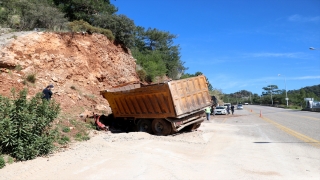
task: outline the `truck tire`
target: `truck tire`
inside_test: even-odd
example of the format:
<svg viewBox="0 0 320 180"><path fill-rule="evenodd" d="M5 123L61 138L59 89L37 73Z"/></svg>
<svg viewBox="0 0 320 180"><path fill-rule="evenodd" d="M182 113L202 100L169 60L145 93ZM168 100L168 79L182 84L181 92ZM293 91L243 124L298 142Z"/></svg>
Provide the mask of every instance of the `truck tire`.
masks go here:
<svg viewBox="0 0 320 180"><path fill-rule="evenodd" d="M186 131L192 131L190 132L194 131L200 127L201 123L194 123L196 124L192 124L186 127Z"/></svg>
<svg viewBox="0 0 320 180"><path fill-rule="evenodd" d="M142 119L138 121L137 126L137 131L139 132L143 132L152 133L152 127L151 120L147 119Z"/></svg>
<svg viewBox="0 0 320 180"><path fill-rule="evenodd" d="M163 119L154 119L152 122L152 128L153 132L155 135L159 135L166 136L171 134L172 130L171 124L167 121Z"/></svg>

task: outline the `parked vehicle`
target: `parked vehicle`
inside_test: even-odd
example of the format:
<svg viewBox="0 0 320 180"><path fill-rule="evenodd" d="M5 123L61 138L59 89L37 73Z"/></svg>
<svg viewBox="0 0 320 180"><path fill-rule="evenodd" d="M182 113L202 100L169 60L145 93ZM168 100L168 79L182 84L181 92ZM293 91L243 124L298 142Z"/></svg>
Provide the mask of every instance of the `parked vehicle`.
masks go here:
<svg viewBox="0 0 320 180"><path fill-rule="evenodd" d="M223 106L219 106L215 108L214 113L217 114L222 114L226 115L227 113L227 111L225 107Z"/></svg>
<svg viewBox="0 0 320 180"><path fill-rule="evenodd" d="M226 109L229 105L229 109L231 107L231 103L224 103L223 107L224 106Z"/></svg>
<svg viewBox="0 0 320 180"><path fill-rule="evenodd" d="M244 103L244 105L249 105L249 103Z"/></svg>
<svg viewBox="0 0 320 180"><path fill-rule="evenodd" d="M238 104L237 107L238 110L243 110L243 105L242 104Z"/></svg>
<svg viewBox="0 0 320 180"><path fill-rule="evenodd" d="M205 117L204 109L212 104L205 76L201 75L201 76L194 77L157 84L144 86L139 84L134 84L102 91L99 93L106 99L107 99L112 110L114 119L113 123L123 123L127 126L135 126L137 131L142 131L156 134L157 135L168 135L179 131L184 128L188 128L190 130L194 130L200 127L200 124L204 121Z"/></svg>

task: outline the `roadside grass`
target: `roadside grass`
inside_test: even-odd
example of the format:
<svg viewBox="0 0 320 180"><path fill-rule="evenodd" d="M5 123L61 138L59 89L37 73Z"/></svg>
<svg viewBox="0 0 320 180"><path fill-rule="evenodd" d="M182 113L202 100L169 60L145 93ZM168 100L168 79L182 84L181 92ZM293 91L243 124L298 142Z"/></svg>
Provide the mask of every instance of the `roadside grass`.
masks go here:
<svg viewBox="0 0 320 180"><path fill-rule="evenodd" d="M95 130L94 120L89 120L85 122L80 120L68 113L61 113L57 119L54 126L54 130L56 131L55 141L55 145L59 148L60 147L64 147L68 146L69 143L77 141L86 141L90 139L89 133L91 130Z"/></svg>
<svg viewBox="0 0 320 180"><path fill-rule="evenodd" d="M27 75L23 77L23 80L22 82L24 85L31 86L29 85L34 86L35 85L36 79L36 74L34 73L29 73L31 74L27 74Z"/></svg>
<svg viewBox="0 0 320 180"><path fill-rule="evenodd" d="M1 154L0 157L0 169L2 169L6 164L6 163L3 156Z"/></svg>
<svg viewBox="0 0 320 180"><path fill-rule="evenodd" d="M8 155L1 155L0 153L0 169L4 167L5 166L7 165L5 164L10 164L14 163L15 159Z"/></svg>
<svg viewBox="0 0 320 180"><path fill-rule="evenodd" d="M16 35L12 35L9 39L14 38L12 39L17 39L17 36Z"/></svg>
<svg viewBox="0 0 320 180"><path fill-rule="evenodd" d="M276 107L281 108L287 109L298 110L302 110L301 106L295 105L289 105L288 107L285 105L279 105Z"/></svg>
<svg viewBox="0 0 320 180"><path fill-rule="evenodd" d="M10 157L12 156L7 156L6 159L8 161L5 161L9 164L12 164L14 162L14 158Z"/></svg>
<svg viewBox="0 0 320 180"><path fill-rule="evenodd" d="M34 73L30 73L32 74L28 74L26 77L26 80L29 82L34 84L36 81L36 74Z"/></svg>
<svg viewBox="0 0 320 180"><path fill-rule="evenodd" d="M298 110L302 110L301 106L289 106L288 109Z"/></svg>
<svg viewBox="0 0 320 180"><path fill-rule="evenodd" d="M23 69L21 65L18 64L14 69L18 72L19 72Z"/></svg>

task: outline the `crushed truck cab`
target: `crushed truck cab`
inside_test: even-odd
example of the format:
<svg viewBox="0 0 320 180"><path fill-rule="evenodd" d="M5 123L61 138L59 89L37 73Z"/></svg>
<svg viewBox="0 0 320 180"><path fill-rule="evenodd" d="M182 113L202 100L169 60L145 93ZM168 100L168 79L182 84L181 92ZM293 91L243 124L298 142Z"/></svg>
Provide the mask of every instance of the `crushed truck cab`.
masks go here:
<svg viewBox="0 0 320 180"><path fill-rule="evenodd" d="M205 76L201 75L202 76L193 77L179 80L175 80L163 83L148 85L133 84L121 87L114 88L99 92L109 103L115 118L122 118L134 121L137 130L156 134L157 135L168 135L177 132L186 127L187 127L191 130L197 129L204 120L205 116L203 109L211 105L211 97L209 94L208 87Z"/></svg>

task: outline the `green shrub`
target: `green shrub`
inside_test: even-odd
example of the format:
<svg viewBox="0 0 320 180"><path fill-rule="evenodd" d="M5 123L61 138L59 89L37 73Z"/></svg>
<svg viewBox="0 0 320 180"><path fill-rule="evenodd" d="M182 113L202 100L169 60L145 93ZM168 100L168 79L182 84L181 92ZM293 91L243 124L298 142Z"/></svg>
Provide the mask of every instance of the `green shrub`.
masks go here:
<svg viewBox="0 0 320 180"><path fill-rule="evenodd" d="M13 78L13 74L11 70L9 70L8 73L11 78Z"/></svg>
<svg viewBox="0 0 320 180"><path fill-rule="evenodd" d="M0 169L2 169L5 165L5 161L3 157L4 156L0 156Z"/></svg>
<svg viewBox="0 0 320 180"><path fill-rule="evenodd" d="M16 71L20 72L22 70L22 66L21 65L17 65L15 68Z"/></svg>
<svg viewBox="0 0 320 180"><path fill-rule="evenodd" d="M16 37L18 36L14 35L12 36L11 37L11 38L16 39L18 38Z"/></svg>
<svg viewBox="0 0 320 180"><path fill-rule="evenodd" d="M58 141L59 144L63 145L67 144L70 140L70 138L66 136L62 136Z"/></svg>
<svg viewBox="0 0 320 180"><path fill-rule="evenodd" d="M21 30L30 30L41 27L41 28L52 29L55 27L61 27L68 20L64 17L64 13L58 10L56 7L52 6L52 2L46 1L37 1L31 0L24 1L6 0L4 1L0 1L1 5L0 10L0 24L7 26L14 29Z"/></svg>
<svg viewBox="0 0 320 180"><path fill-rule="evenodd" d="M166 66L165 62L164 62L160 51L156 51L152 52L153 51L141 52L137 51L137 49L133 49L132 53L134 58L138 59L137 60L137 64L141 66L146 73L146 76L144 80L148 81L152 81L158 76L162 77L163 76L166 74Z"/></svg>
<svg viewBox="0 0 320 180"><path fill-rule="evenodd" d="M14 160L13 158L9 156L7 160L7 163L11 164L15 161Z"/></svg>
<svg viewBox="0 0 320 180"><path fill-rule="evenodd" d="M26 80L31 83L35 83L36 79L36 75L34 74L29 74L28 76L27 74Z"/></svg>
<svg viewBox="0 0 320 180"><path fill-rule="evenodd" d="M70 128L68 127L63 127L62 131L66 133L70 132Z"/></svg>
<svg viewBox="0 0 320 180"><path fill-rule="evenodd" d="M145 70L141 69L142 70L138 70L137 73L138 76L141 81L145 81L147 76L147 74Z"/></svg>
<svg viewBox="0 0 320 180"><path fill-rule="evenodd" d="M104 35L110 40L114 40L115 38L111 31L107 29L100 28L92 26L87 22L82 20L79 21L75 20L77 21L70 22L68 25L72 32L84 32L99 33Z"/></svg>
<svg viewBox="0 0 320 180"><path fill-rule="evenodd" d="M114 36L117 42L119 42L129 48L133 47L135 44L135 35L136 27L133 20L130 19L124 15L120 15L112 14L114 15L106 14L98 14L100 15L95 15L94 22L93 20L92 25L98 27L110 30Z"/></svg>
<svg viewBox="0 0 320 180"><path fill-rule="evenodd" d="M97 127L94 120L93 121L89 121L87 125L86 125L88 129L91 129L96 130Z"/></svg>
<svg viewBox="0 0 320 180"><path fill-rule="evenodd" d="M53 143L55 138L54 133L51 129L52 123L59 113L60 109L59 105L54 100L48 101L41 98L43 94L39 93L30 100L27 100L27 90L25 89L19 93L19 97L16 98L14 90L12 92L14 99L7 98L0 95L0 148L2 152L7 154L19 161L33 159L38 156L45 155L51 152L54 147Z"/></svg>
<svg viewBox="0 0 320 180"><path fill-rule="evenodd" d="M82 133L80 132L76 134L75 139L75 140L80 141L86 141L90 139L90 138L87 133Z"/></svg>
<svg viewBox="0 0 320 180"><path fill-rule="evenodd" d="M74 86L69 87L74 90L76 90L76 87Z"/></svg>

